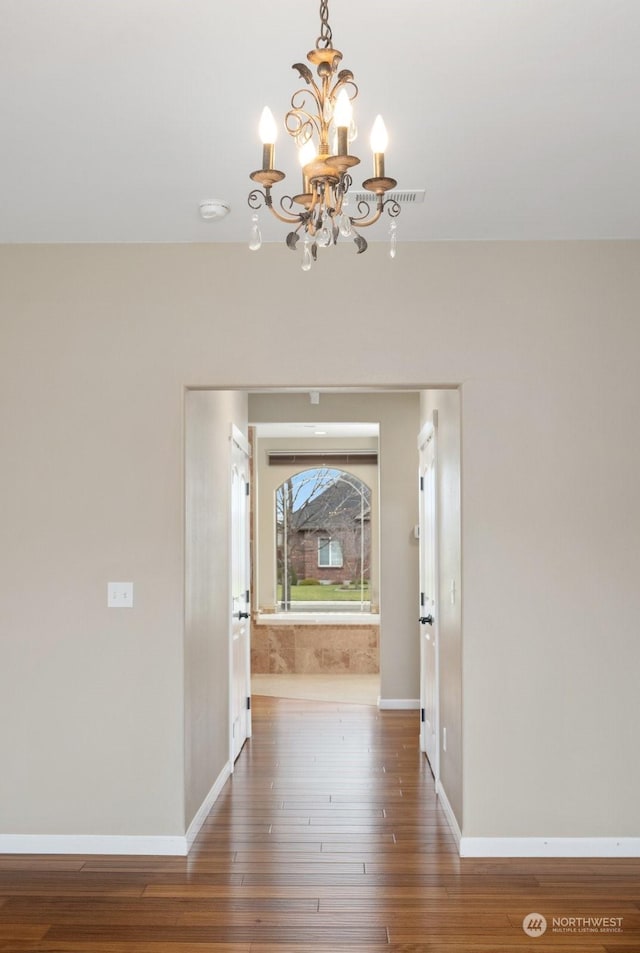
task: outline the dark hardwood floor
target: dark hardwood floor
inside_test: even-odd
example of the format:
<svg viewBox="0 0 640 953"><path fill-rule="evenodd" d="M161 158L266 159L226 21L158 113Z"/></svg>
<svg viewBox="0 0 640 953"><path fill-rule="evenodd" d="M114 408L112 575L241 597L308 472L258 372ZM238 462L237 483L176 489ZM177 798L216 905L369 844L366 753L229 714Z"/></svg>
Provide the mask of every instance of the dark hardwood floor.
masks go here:
<svg viewBox="0 0 640 953"><path fill-rule="evenodd" d="M188 858L110 857L0 857L0 950L93 953L438 953L506 953L523 950L576 953L640 953L640 860L460 860L445 818L436 800L429 768L419 751L416 712L378 712L375 708L254 697L254 733ZM621 933L553 933L552 917L623 917ZM536 911L549 921L545 936L529 938L522 929L523 917Z"/></svg>

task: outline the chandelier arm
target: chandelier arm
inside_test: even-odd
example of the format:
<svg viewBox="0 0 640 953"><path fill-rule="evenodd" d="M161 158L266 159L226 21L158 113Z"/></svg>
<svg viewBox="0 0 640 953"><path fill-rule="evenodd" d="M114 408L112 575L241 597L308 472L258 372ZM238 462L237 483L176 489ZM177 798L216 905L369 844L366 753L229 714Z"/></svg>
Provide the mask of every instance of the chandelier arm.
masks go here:
<svg viewBox="0 0 640 953"><path fill-rule="evenodd" d="M270 201L267 205L270 212L280 221L286 224L296 225L300 224L303 220L300 215L293 217L286 216L280 213L274 208L272 203Z"/></svg>
<svg viewBox="0 0 640 953"><path fill-rule="evenodd" d="M358 209L367 208L367 212L360 217L351 217L352 225L359 227L367 227L377 222L385 211L392 218L398 217L401 211L401 206L395 198L391 197L385 200L381 194L377 198L376 211L372 217L368 219L366 218L369 208L369 203L362 199L358 204Z"/></svg>
<svg viewBox="0 0 640 953"><path fill-rule="evenodd" d="M248 196L248 204L251 209L256 210L260 209L264 205L268 206L267 195L265 191L258 189L253 189Z"/></svg>
<svg viewBox="0 0 640 953"><path fill-rule="evenodd" d="M358 211L367 210L359 219L355 216L351 216L351 224L360 228L368 228L369 225L373 225L380 220L385 204L383 195L378 195L376 199L376 210L372 216L368 218L370 207L369 203L362 199L358 202Z"/></svg>
<svg viewBox="0 0 640 953"><path fill-rule="evenodd" d="M258 210L264 206L277 218L284 223L289 224L299 224L305 220L301 215L294 218L282 215L274 209L270 187L264 190L256 189L251 191L248 197L248 206L254 210ZM286 196L281 199L281 206L284 198L288 198L292 204L290 197Z"/></svg>
<svg viewBox="0 0 640 953"><path fill-rule="evenodd" d="M368 215L370 214L371 206L370 202L364 199L360 199L357 204L357 208L361 215L359 216L350 216L352 224L357 225L361 222L365 221Z"/></svg>
<svg viewBox="0 0 640 953"><path fill-rule="evenodd" d="M383 202L383 208L392 219L398 217L401 211L401 207L399 203L395 198L392 197Z"/></svg>
<svg viewBox="0 0 640 953"><path fill-rule="evenodd" d="M289 195L284 195L280 201L280 207L285 216L291 215L295 217L289 221L289 224L299 223L297 230L306 222L309 217L309 211L305 208L299 212L295 210L296 200Z"/></svg>
<svg viewBox="0 0 640 953"><path fill-rule="evenodd" d="M376 212L370 219L366 220L356 219L352 220L352 224L358 228L368 227L374 224L381 218L382 214L382 209L378 208Z"/></svg>

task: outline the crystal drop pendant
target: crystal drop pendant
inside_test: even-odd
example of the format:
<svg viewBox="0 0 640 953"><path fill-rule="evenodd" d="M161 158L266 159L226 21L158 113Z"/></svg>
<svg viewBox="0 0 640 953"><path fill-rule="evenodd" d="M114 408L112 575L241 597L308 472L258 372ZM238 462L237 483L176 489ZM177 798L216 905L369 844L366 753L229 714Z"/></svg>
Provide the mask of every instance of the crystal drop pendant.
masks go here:
<svg viewBox="0 0 640 953"><path fill-rule="evenodd" d="M258 215L254 214L252 217L252 222L249 239L249 250L256 251L261 248L262 240L260 230L258 224Z"/></svg>
<svg viewBox="0 0 640 953"><path fill-rule="evenodd" d="M312 265L312 257L310 248L308 240L305 240L303 247L301 266L302 270L306 272L310 270Z"/></svg>
<svg viewBox="0 0 640 953"><path fill-rule="evenodd" d="M390 238L389 251L389 256L392 260L397 256L397 223L392 222L390 226L389 234Z"/></svg>
<svg viewBox="0 0 640 953"><path fill-rule="evenodd" d="M340 215L339 228L341 236L347 238L351 237L352 232L352 228L351 221L349 216L345 211Z"/></svg>
<svg viewBox="0 0 640 953"><path fill-rule="evenodd" d="M331 242L331 232L326 225L318 232L317 239L317 243L319 247L328 247Z"/></svg>

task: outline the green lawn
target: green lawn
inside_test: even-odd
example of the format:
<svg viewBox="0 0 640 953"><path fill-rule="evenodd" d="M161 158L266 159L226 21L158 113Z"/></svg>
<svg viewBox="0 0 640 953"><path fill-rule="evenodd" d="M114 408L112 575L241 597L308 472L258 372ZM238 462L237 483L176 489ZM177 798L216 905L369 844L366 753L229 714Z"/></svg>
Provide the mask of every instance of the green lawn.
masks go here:
<svg viewBox="0 0 640 953"><path fill-rule="evenodd" d="M311 602L320 601L358 601L362 597L360 588L345 589L338 585L319 585L317 586L291 586L291 601L306 601ZM362 592L363 601L369 601L369 590L366 586ZM277 591L277 599L282 600L282 588L279 584Z"/></svg>

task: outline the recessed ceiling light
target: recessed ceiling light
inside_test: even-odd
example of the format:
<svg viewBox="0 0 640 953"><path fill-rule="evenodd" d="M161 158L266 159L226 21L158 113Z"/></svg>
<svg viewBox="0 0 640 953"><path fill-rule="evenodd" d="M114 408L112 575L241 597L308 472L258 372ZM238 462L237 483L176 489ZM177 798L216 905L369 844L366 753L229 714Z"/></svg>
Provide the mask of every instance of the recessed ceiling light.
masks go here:
<svg viewBox="0 0 640 953"><path fill-rule="evenodd" d="M201 217L207 221L211 221L218 220L226 216L230 210L230 206L227 202L220 200L205 200L200 203L199 208Z"/></svg>

